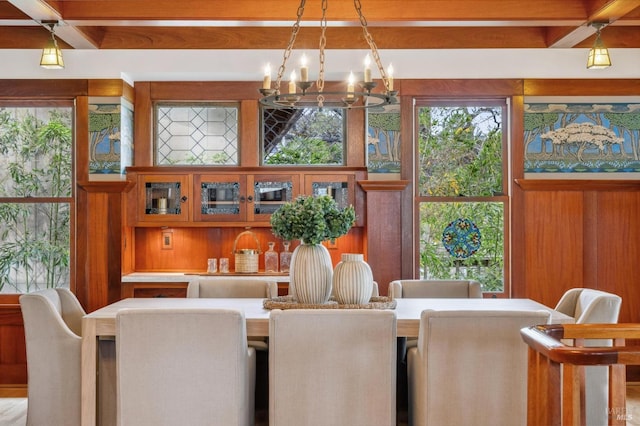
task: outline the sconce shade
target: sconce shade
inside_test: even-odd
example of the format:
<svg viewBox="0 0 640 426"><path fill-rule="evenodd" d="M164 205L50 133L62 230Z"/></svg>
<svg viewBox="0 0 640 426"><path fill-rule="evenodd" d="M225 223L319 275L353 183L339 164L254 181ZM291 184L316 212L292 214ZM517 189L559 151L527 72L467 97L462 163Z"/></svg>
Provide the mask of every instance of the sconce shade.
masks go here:
<svg viewBox="0 0 640 426"><path fill-rule="evenodd" d="M41 67L48 69L64 69L64 63L61 50L59 48L52 31L51 38L43 49L40 64Z"/></svg>

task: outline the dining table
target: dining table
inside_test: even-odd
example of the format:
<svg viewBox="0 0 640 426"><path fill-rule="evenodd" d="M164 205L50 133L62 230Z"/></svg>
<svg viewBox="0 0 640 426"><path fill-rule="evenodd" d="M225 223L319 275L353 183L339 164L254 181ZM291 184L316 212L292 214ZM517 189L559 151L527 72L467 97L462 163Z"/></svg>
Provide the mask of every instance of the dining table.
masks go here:
<svg viewBox="0 0 640 426"><path fill-rule="evenodd" d="M240 298L126 298L87 314L83 317L82 330L81 388L82 392L81 411L81 425L86 426L96 424L97 390L97 343L99 338L115 337L117 345L116 324L116 315L120 310L135 308L155 309L170 308L177 309L188 308L213 308L236 309L244 312L248 337L268 337L270 310L264 307L264 299ZM574 323L573 317L564 314L531 299L496 298L476 299L444 299L440 298L406 299L395 299L395 310L397 322L397 337L418 337L421 313L425 310L467 310L490 311L494 310L525 311L545 310L551 313L550 323Z"/></svg>

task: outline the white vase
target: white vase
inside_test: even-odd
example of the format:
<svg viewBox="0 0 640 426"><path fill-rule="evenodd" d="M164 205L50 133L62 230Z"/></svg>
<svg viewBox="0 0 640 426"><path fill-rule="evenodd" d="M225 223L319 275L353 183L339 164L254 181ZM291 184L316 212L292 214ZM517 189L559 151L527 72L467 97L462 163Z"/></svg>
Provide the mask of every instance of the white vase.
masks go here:
<svg viewBox="0 0 640 426"><path fill-rule="evenodd" d="M364 304L369 303L372 294L373 284L373 275L370 267L364 260L362 254L352 254L346 253L341 255L341 262L336 265L333 276L333 288L334 294L338 302L342 304Z"/></svg>
<svg viewBox="0 0 640 426"><path fill-rule="evenodd" d="M314 245L302 243L293 251L290 268L290 294L295 296L300 303L311 304L322 304L327 302L331 293L332 287L333 269L330 255L326 247L321 244Z"/></svg>

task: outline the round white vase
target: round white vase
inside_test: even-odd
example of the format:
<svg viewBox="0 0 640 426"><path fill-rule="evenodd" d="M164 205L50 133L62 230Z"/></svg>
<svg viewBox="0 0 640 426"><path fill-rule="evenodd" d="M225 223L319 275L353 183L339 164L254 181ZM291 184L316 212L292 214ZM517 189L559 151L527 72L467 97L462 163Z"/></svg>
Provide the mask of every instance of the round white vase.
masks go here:
<svg viewBox="0 0 640 426"><path fill-rule="evenodd" d="M333 268L331 258L329 253L325 246L321 244L314 245L302 243L293 251L290 268L290 294L294 295L300 303L311 304L323 304L327 302L331 293L332 288Z"/></svg>
<svg viewBox="0 0 640 426"><path fill-rule="evenodd" d="M336 267L333 274L333 288L334 294L338 302L342 304L364 304L369 303L372 294L373 284L373 276L370 266L365 262L362 254L354 254L346 253L341 255L341 260Z"/></svg>

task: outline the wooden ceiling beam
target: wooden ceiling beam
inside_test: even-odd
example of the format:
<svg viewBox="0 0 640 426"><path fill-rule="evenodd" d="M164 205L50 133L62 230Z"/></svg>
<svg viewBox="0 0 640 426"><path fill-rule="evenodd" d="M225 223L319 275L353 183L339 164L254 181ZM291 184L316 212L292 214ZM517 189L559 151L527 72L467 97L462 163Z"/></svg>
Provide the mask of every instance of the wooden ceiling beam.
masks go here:
<svg viewBox="0 0 640 426"><path fill-rule="evenodd" d="M99 1L77 0L73 1L61 1L61 12L65 20L225 20L266 22L273 21L294 21L300 0L235 0L231 2L227 0L182 0L178 2L174 0L121 0ZM571 20L583 20L587 18L584 0L537 0L534 8L526 1L482 0L414 0L400 4L386 0L369 0L362 2L363 14L369 22L402 21L502 21L506 20L519 21L546 20L552 21ZM328 1L327 12L327 20L358 21L357 16L352 2L343 0ZM307 2L304 14L304 20L319 20L321 13L319 2Z"/></svg>

